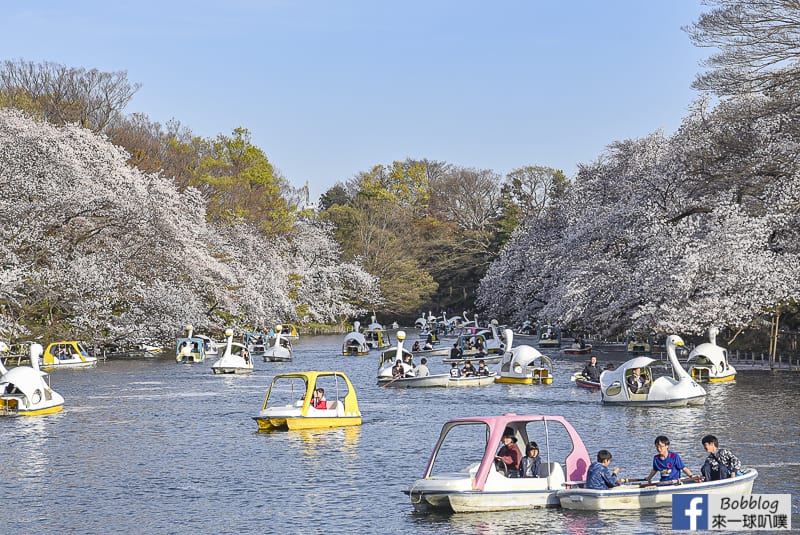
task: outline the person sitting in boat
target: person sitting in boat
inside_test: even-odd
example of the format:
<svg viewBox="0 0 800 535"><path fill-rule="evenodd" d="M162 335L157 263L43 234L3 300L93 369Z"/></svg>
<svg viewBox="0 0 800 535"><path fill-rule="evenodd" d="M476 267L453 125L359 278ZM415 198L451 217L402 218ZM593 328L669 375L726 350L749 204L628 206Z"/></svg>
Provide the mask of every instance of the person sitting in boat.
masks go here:
<svg viewBox="0 0 800 535"><path fill-rule="evenodd" d="M481 376L489 376L490 372L488 368L486 367L485 362L482 358L479 362L479 363L478 367L476 371L476 375Z"/></svg>
<svg viewBox="0 0 800 535"><path fill-rule="evenodd" d="M520 467L520 477L526 478L536 478L540 477L539 472L540 474L541 459L539 455L539 448L537 443L531 440L526 447L526 456L521 460Z"/></svg>
<svg viewBox="0 0 800 535"><path fill-rule="evenodd" d="M405 377L405 369L401 359L397 359L396 363L392 368L392 377L396 379Z"/></svg>
<svg viewBox="0 0 800 535"><path fill-rule="evenodd" d="M709 454L701 468L701 472L706 481L719 480L735 477L740 472L742 465L740 460L727 448L720 448L718 444L718 439L713 435L707 435L702 438L702 443L706 452Z"/></svg>
<svg viewBox="0 0 800 535"><path fill-rule="evenodd" d="M421 349L419 341L415 341L412 347L412 352L416 352L421 351Z"/></svg>
<svg viewBox="0 0 800 535"><path fill-rule="evenodd" d="M505 473L507 477L519 477L519 472L520 464L522 457L521 453L517 445L517 439L513 432L510 433L507 431L502 438L503 445L498 451L495 460L503 463Z"/></svg>
<svg viewBox="0 0 800 535"><path fill-rule="evenodd" d="M312 395L311 406L318 410L323 410L327 409L327 403L324 392L324 388L318 388L314 390Z"/></svg>
<svg viewBox="0 0 800 535"><path fill-rule="evenodd" d="M634 368L632 374L628 378L627 382L631 392L635 394L637 393L646 394L650 384L649 380L646 376L641 374L641 368Z"/></svg>
<svg viewBox="0 0 800 535"><path fill-rule="evenodd" d="M411 354L405 354L403 357L403 365L405 372L405 377L413 377L414 373L413 371L415 368Z"/></svg>
<svg viewBox="0 0 800 535"><path fill-rule="evenodd" d="M588 364L584 368L582 372L581 372L583 376L594 382L599 382L599 379L601 371L597 364L597 360L596 356L592 355Z"/></svg>
<svg viewBox="0 0 800 535"><path fill-rule="evenodd" d="M249 364L250 359L248 350L245 348L243 348L240 353L240 355L244 360L245 364Z"/></svg>
<svg viewBox="0 0 800 535"><path fill-rule="evenodd" d="M670 442L667 436L659 435L654 442L656 449L658 453L654 457L651 471L646 479L649 484L656 473L660 473L661 481L679 480L681 471L682 471L689 477L694 477L690 469L684 465L683 461L678 453L669 451Z"/></svg>
<svg viewBox="0 0 800 535"><path fill-rule="evenodd" d="M462 350L459 348L458 341L456 341L450 351L450 358L459 358L462 354Z"/></svg>
<svg viewBox="0 0 800 535"><path fill-rule="evenodd" d="M451 365L450 374L451 378L457 378L461 376L461 371L458 367L458 363L454 361Z"/></svg>
<svg viewBox="0 0 800 535"><path fill-rule="evenodd" d="M471 377L476 375L476 371L474 367L471 363L470 360L466 360L462 369L461 370L461 376L466 377Z"/></svg>
<svg viewBox="0 0 800 535"><path fill-rule="evenodd" d="M432 333L429 332L426 339L424 346L424 349L427 350L433 349L433 342L434 338Z"/></svg>
<svg viewBox="0 0 800 535"><path fill-rule="evenodd" d="M596 457L597 461L592 463L589 468L587 474L585 488L592 489L602 490L618 486L620 483L618 476L620 468L616 467L612 470L608 468L612 459L611 453L607 450L601 448L598 452Z"/></svg>
<svg viewBox="0 0 800 535"><path fill-rule="evenodd" d="M415 368L415 373L417 377L425 377L430 376L430 372L427 366L427 359L422 357L420 365Z"/></svg>

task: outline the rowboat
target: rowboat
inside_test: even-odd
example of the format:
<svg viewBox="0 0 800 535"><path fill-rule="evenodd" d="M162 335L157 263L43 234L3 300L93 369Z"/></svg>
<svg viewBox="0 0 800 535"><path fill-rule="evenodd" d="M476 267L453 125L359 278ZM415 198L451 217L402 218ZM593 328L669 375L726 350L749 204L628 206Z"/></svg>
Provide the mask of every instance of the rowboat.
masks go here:
<svg viewBox="0 0 800 535"><path fill-rule="evenodd" d="M442 511L463 512L493 511L558 506L557 492L562 489L565 481L584 480L589 464L588 452L576 430L565 418L558 416L505 414L501 416L469 417L450 420L444 424L421 479L416 480L410 487L404 490L416 510L422 512ZM541 467L538 478L511 477L503 462L495 463L504 434L512 435L515 441L523 446L532 440L543 446Z"/></svg>
<svg viewBox="0 0 800 535"><path fill-rule="evenodd" d="M336 371L309 371L275 375L264 400L261 411L253 418L258 424L259 431L274 431L354 426L361 425L362 419L355 391L349 379L344 373ZM332 399L325 401L325 408L315 408L312 403L314 391L320 388L324 389L324 395Z"/></svg>
<svg viewBox="0 0 800 535"><path fill-rule="evenodd" d="M398 331L396 335L397 339L397 345L382 352L379 361L379 366L377 378L379 387L414 388L445 387L449 385L450 375L445 373L425 376L416 376L414 369L412 353L403 347L406 336L405 331ZM392 368L397 361L401 361L404 372L402 377L393 377Z"/></svg>
<svg viewBox="0 0 800 535"><path fill-rule="evenodd" d="M559 491L557 495L561 508L598 511L607 510L637 510L672 506L672 496L682 494L724 494L739 495L751 493L754 481L758 475L757 469L749 468L736 477L713 481L699 481L693 478L687 478L656 483L630 483L607 489L600 490L581 488L582 482L567 482L567 489Z"/></svg>
<svg viewBox="0 0 800 535"><path fill-rule="evenodd" d="M497 373L495 372L490 372L489 375L479 375L456 377L450 377L448 374L448 380L445 386L452 387L486 386L492 384L496 381Z"/></svg>
<svg viewBox="0 0 800 535"><path fill-rule="evenodd" d="M504 354L499 375L495 381L499 383L522 384L552 384L553 378L553 364L551 360L536 349L528 345L522 345L512 348ZM514 335L512 329L506 329L504 334L510 348Z"/></svg>
<svg viewBox="0 0 800 535"><path fill-rule="evenodd" d="M592 345L587 344L583 347L575 346L563 349L563 353L566 355L586 355L591 353L592 349Z"/></svg>
<svg viewBox="0 0 800 535"><path fill-rule="evenodd" d="M600 377L602 402L606 404L622 404L632 406L676 406L697 405L705 403L706 392L681 366L675 350L684 346L683 340L678 335L669 335L666 341L666 353L673 373L654 378L657 361L649 357L643 356L636 357L624 363L617 369L603 371ZM649 386L635 393L627 383L635 369L640 369L642 376L648 379Z"/></svg>
<svg viewBox="0 0 800 535"><path fill-rule="evenodd" d="M571 377L571 381L575 383L579 387L589 389L600 389L602 384L598 381L593 381L588 377L583 375L582 372L575 372Z"/></svg>

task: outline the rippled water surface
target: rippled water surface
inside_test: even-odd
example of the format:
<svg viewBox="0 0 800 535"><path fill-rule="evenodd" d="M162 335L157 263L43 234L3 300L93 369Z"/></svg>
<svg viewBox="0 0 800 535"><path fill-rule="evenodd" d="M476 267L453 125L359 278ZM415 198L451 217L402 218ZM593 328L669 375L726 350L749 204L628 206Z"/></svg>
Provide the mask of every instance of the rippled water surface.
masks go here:
<svg viewBox="0 0 800 535"><path fill-rule="evenodd" d="M670 510L651 512L589 513L555 509L455 515L418 515L402 491L420 477L443 422L454 417L505 413L565 415L576 427L592 456L601 448L610 449L626 477L645 477L649 471L655 435L665 433L690 468L697 472L705 456L699 437L713 432L747 464L759 470L755 493L792 493L794 527L800 529L800 428L798 424L800 374L741 371L735 384L708 385L708 401L703 407L674 409L607 407L600 404L599 393L576 388L568 377L583 366L584 357L555 357L556 379L550 386L495 385L460 389L395 389L376 386L377 356L341 357L341 336L303 337L296 345L293 363L256 363L256 372L250 377L212 376L210 362L178 366L170 356L149 360L107 361L94 370L54 372L51 385L67 399L64 412L41 418L0 418L0 520L4 533L200 533L508 533L520 531L562 533L669 532L671 524ZM356 388L364 421L361 427L260 435L251 416L258 412L271 378L278 372L332 368L346 372ZM625 360L621 354L600 354L600 362ZM431 371L446 370L437 357Z"/></svg>

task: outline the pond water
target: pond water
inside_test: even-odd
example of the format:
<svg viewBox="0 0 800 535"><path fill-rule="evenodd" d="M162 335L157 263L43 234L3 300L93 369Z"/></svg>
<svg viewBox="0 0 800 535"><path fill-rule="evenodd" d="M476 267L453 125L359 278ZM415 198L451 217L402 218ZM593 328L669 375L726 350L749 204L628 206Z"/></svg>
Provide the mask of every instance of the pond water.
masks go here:
<svg viewBox="0 0 800 535"><path fill-rule="evenodd" d="M402 491L421 476L444 421L455 417L506 413L563 415L578 429L592 457L602 448L610 450L624 477L644 477L649 473L655 435L666 434L691 470L698 472L705 455L699 438L708 433L716 434L746 465L760 470L753 493L792 493L793 527L800 528L800 428L797 424L800 374L788 372L742 371L734 384L709 385L706 405L687 409L604 407L597 392L576 388L568 377L583 366L586 357L564 357L555 352L555 381L547 386L500 385L452 389L380 389L376 383L378 356L344 357L340 353L343 336L302 337L295 345L295 359L287 363L257 363L253 376L213 376L209 362L190 365L177 365L171 355L145 360L110 360L89 371L61 370L52 374L52 387L67 399L63 412L40 418L0 418L0 519L5 533L274 533L503 533L526 531L556 533L654 533L671 531L670 511L588 513L555 509L472 514L417 514ZM258 412L272 377L277 373L315 369L344 371L354 384L363 416L362 427L261 434L251 417ZM621 353L599 354L601 363L626 360ZM433 374L446 369L439 358L429 358Z"/></svg>

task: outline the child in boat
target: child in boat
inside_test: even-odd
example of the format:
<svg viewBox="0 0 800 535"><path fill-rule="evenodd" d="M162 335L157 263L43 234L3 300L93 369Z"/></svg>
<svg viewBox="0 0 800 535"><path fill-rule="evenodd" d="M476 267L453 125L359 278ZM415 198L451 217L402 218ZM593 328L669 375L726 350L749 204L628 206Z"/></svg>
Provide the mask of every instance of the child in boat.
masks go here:
<svg viewBox="0 0 800 535"><path fill-rule="evenodd" d="M727 448L719 448L718 439L713 435L707 435L702 438L702 443L705 449L709 454L701 468L701 472L706 481L726 479L735 477L742 467L741 461Z"/></svg>
<svg viewBox="0 0 800 535"><path fill-rule="evenodd" d="M504 463L507 477L518 477L522 455L517 445L517 438L512 433L506 432L502 438L503 445L498 452L496 458L497 461Z"/></svg>
<svg viewBox="0 0 800 535"><path fill-rule="evenodd" d="M451 378L457 378L461 376L461 371L458 367L458 366L457 362L452 362L451 367L450 374Z"/></svg>
<svg viewBox="0 0 800 535"><path fill-rule="evenodd" d="M476 370L476 375L481 376L489 376L490 372L488 368L486 367L485 362L484 360L479 360L479 365L477 371Z"/></svg>
<svg viewBox="0 0 800 535"><path fill-rule="evenodd" d="M658 454L654 455L652 469L646 479L649 484L656 473L660 473L661 481L679 480L681 471L682 471L689 477L694 477L690 469L685 466L679 454L669 451L670 442L667 436L659 435L654 442Z"/></svg>
<svg viewBox="0 0 800 535"><path fill-rule="evenodd" d="M541 477L539 475L541 463L541 459L539 455L539 448L537 443L531 440L526 447L526 455L522 460L520 464L520 477L535 478Z"/></svg>
<svg viewBox="0 0 800 535"><path fill-rule="evenodd" d="M476 375L476 371L469 360L466 360L464 365L462 369L461 370L461 376L467 377L471 377Z"/></svg>
<svg viewBox="0 0 800 535"><path fill-rule="evenodd" d="M608 488L612 488L620 484L621 480L617 480L620 468L616 467L612 470L608 468L612 459L611 453L607 450L601 448L598 452L596 457L597 461L591 464L588 470L586 480L586 488L591 489L603 490Z"/></svg>

